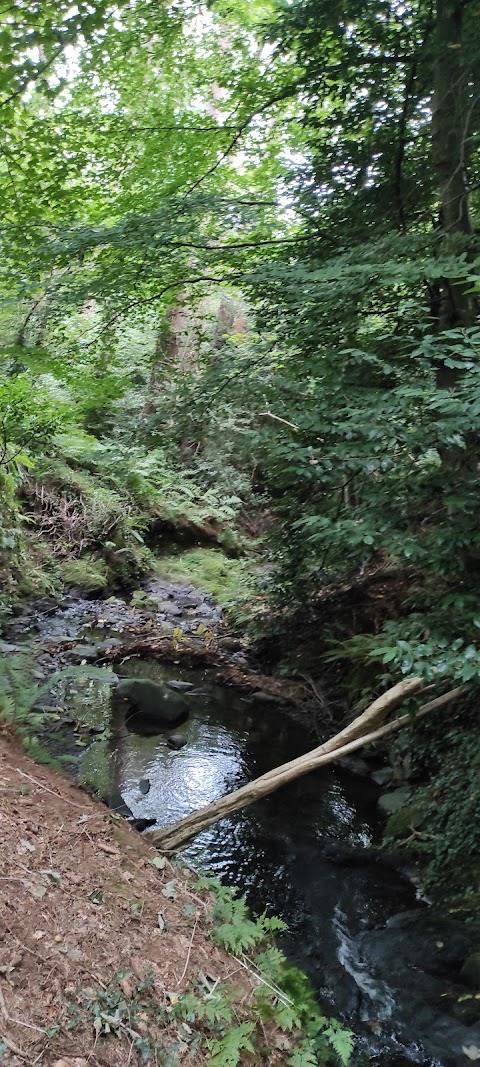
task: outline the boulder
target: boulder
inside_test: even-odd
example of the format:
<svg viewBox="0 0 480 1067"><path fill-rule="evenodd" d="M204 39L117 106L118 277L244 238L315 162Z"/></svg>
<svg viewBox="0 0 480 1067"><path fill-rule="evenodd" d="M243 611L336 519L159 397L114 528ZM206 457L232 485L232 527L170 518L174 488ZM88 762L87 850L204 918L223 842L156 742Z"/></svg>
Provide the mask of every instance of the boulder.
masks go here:
<svg viewBox="0 0 480 1067"><path fill-rule="evenodd" d="M125 724L130 731L145 735L150 735L178 726L188 718L189 712L187 702L181 693L173 691L166 686L148 679L136 678L120 679L114 693L114 699L126 701L129 706L125 716Z"/></svg>

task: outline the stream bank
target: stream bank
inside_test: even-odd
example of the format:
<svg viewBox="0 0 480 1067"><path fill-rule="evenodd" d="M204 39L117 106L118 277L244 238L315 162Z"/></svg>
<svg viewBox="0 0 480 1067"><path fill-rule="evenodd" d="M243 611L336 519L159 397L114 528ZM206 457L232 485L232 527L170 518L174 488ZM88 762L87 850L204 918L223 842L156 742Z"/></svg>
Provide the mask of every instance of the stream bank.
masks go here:
<svg viewBox="0 0 480 1067"><path fill-rule="evenodd" d="M382 791L367 777L337 768L310 775L201 834L186 854L244 892L253 911L280 915L290 928L280 941L289 955L309 974L327 1010L340 1015L361 1035L358 1052L370 1062L395 1067L409 1063L460 1067L480 1057L480 1031L476 998L459 974L465 960L477 947L480 931L453 919L440 918L420 898L409 873L375 853L384 823L377 806ZM241 648L230 649L226 657L216 646L211 667L198 666L205 637L219 620L218 608L196 590L163 582L146 590L149 602L130 609L120 598L98 601L67 600L60 610L46 604L34 620L27 615L15 621L10 634L14 649L33 637L39 669L48 673L54 664L117 659L115 649L129 641L130 657L114 667L121 676L149 677L160 682L184 682L192 690L190 719L182 729L187 743L179 752L168 748L165 737L141 737L120 728L111 732L110 684L93 679L60 682L47 708L59 717L49 733L52 750L76 760L81 781L116 806L127 805L134 818L165 825L313 746L311 734L273 693L254 688L255 677ZM146 633L156 624L178 637L168 666L145 654ZM251 686L225 689L222 669L239 681L249 673ZM187 635L190 652L183 646L180 633ZM148 781L147 793L139 787Z"/></svg>
<svg viewBox="0 0 480 1067"><path fill-rule="evenodd" d="M2 828L2 873L0 882L0 1062L7 1067L154 1067L181 1067L186 1063L206 1067L216 1057L224 1063L237 1047L241 1063L256 1062L281 1067L303 1040L302 1022L291 999L278 988L271 995L255 962L258 950L269 946L265 929L257 923L247 960L226 951L220 923L231 933L230 905L200 885L195 873L183 863L164 859L143 837L69 780L29 760L16 744L0 738L0 820ZM298 1020L293 1031L286 1031L275 1009L280 1002L293 1007ZM325 1052L328 1044L319 1019L318 1042ZM289 970L281 963L279 976ZM271 1010L265 1019L266 999Z"/></svg>

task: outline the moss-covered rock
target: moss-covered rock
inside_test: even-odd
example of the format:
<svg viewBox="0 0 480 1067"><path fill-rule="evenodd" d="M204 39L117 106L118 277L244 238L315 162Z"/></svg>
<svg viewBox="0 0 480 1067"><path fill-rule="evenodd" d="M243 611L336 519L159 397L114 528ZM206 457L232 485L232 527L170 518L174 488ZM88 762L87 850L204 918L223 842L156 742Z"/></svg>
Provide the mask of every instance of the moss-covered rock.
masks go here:
<svg viewBox="0 0 480 1067"><path fill-rule="evenodd" d="M410 835L413 831L421 826L425 818L425 814L420 805L414 802L410 802L391 814L387 820L384 832L384 837L386 840L399 839Z"/></svg>
<svg viewBox="0 0 480 1067"><path fill-rule="evenodd" d="M77 587L84 592L89 593L99 592L105 589L108 584L106 566L103 560L99 560L90 555L86 555L77 559L69 559L60 564L60 571L62 579L65 585Z"/></svg>

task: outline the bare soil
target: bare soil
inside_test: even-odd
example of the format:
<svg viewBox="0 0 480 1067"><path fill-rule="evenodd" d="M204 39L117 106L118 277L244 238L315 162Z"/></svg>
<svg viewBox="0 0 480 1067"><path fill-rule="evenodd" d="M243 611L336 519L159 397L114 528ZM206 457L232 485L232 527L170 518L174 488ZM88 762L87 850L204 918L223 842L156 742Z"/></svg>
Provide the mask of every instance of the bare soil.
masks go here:
<svg viewBox="0 0 480 1067"><path fill-rule="evenodd" d="M142 1064L206 1064L210 1058L199 1039L199 1023L186 1024L174 1016L178 1000L194 982L206 994L220 981L232 990L234 1026L248 1019L258 979L243 963L219 949L211 938L211 900L196 889L196 874L183 864L162 858L162 870L151 864L159 855L147 840L68 780L26 758L14 740L0 736L0 1062L10 1067L27 1064L60 1067L135 1067ZM244 1059L243 1063L280 1064L284 1061L284 1038L265 1034L264 1051Z"/></svg>

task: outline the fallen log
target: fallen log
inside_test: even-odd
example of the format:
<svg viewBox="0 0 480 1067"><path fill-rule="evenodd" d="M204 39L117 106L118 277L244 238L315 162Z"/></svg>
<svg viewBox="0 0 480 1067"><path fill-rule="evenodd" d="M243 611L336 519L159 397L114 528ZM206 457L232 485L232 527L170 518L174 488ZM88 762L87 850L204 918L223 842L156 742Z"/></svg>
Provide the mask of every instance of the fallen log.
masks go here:
<svg viewBox="0 0 480 1067"><path fill-rule="evenodd" d="M406 714L381 727L377 725L393 707L406 697L419 690L423 684L421 678L413 678L399 683L376 700L359 716L345 728L320 746L295 759L268 772L252 782L208 805L173 824L151 834L150 839L161 851L176 852L185 847L195 836L213 823L254 802L300 776L343 757L363 746L389 735L403 726L456 699L467 687L461 686L448 692L423 705L413 715Z"/></svg>

